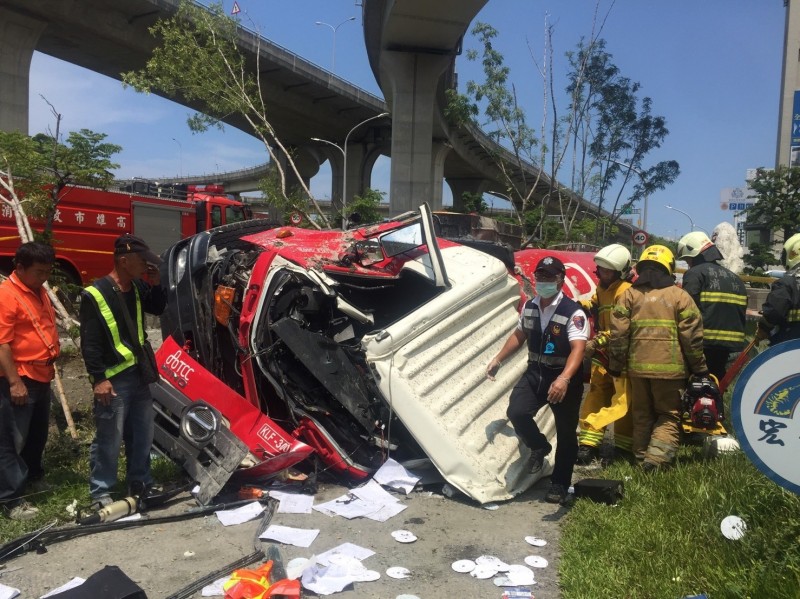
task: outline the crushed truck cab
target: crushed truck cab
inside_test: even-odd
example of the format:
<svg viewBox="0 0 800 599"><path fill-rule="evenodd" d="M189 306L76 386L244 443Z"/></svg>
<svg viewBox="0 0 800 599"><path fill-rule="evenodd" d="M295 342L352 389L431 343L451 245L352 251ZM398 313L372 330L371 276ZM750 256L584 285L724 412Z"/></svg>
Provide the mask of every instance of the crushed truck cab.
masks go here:
<svg viewBox="0 0 800 599"><path fill-rule="evenodd" d="M216 423L198 427L233 434L245 445L247 457L233 475L269 476L316 453L325 469L355 481L368 477L388 458L433 466L446 481L480 503L508 499L527 489L542 473L531 475L525 467L528 450L521 447L505 414L510 391L527 366L525 352L519 352L492 382L485 377L486 365L516 325L521 303L532 291L529 275L544 252L559 255L568 266L566 289L574 296L587 297L594 291L592 254L530 250L516 254L490 243L485 250L437 238L431 212L426 207L390 222L344 231L319 231L289 227L271 228L262 221L248 221L208 231L177 243L165 253L169 302L161 321L165 342L157 356L163 377L158 386L184 398L185 405L160 418L169 429L160 442L184 433L175 423L199 401L213 411L196 420ZM553 418L547 409L537 418L547 437L554 437ZM259 434L267 426L269 440ZM213 463L198 454L193 459Z"/></svg>

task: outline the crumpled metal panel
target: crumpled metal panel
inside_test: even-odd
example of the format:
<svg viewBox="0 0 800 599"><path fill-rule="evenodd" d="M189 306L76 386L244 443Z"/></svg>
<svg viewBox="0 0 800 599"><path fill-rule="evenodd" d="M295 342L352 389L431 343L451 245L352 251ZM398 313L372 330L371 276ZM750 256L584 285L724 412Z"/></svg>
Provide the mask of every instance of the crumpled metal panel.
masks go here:
<svg viewBox="0 0 800 599"><path fill-rule="evenodd" d="M486 364L499 350L517 323L520 294L518 283L496 259L467 247L457 246L441 250L452 287L406 318L363 340L368 359L379 376L379 388L394 411L449 483L480 503L509 499L523 492L543 476L551 473L554 453L549 454L544 470L533 476L528 471L528 449L519 442L506 415L509 394L526 368L527 352L521 350L501 368L494 382L485 377ZM555 426L551 411L545 407L536 418L540 428L555 446Z"/></svg>

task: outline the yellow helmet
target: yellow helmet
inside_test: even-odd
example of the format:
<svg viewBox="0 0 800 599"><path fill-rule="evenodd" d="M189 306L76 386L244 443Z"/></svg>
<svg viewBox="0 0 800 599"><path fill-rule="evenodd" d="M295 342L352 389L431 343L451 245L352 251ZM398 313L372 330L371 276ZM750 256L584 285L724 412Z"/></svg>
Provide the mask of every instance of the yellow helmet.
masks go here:
<svg viewBox="0 0 800 599"><path fill-rule="evenodd" d="M673 274L675 266L675 260L672 251L667 247L660 245L654 245L645 249L642 253L639 259L639 263L646 262L654 262L660 265L666 269L669 275Z"/></svg>
<svg viewBox="0 0 800 599"><path fill-rule="evenodd" d="M791 269L799 263L800 263L800 233L797 233L789 238L785 243L783 247L783 261L787 269Z"/></svg>

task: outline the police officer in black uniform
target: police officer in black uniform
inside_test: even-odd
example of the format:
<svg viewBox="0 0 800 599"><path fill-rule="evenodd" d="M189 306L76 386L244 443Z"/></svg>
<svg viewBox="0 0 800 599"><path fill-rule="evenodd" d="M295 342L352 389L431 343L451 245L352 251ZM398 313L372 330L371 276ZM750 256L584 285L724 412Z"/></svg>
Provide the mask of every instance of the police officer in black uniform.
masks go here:
<svg viewBox="0 0 800 599"><path fill-rule="evenodd" d="M703 324L703 351L709 371L719 382L727 371L727 364L731 353L741 351L745 344L747 293L745 285L737 274L717 263L724 258L718 248L703 231L694 231L683 236L678 243L678 258L686 260L690 267L683 276L682 288L691 296L701 312Z"/></svg>
<svg viewBox="0 0 800 599"><path fill-rule="evenodd" d="M582 364L589 328L585 314L579 304L564 295L561 290L565 274L564 264L557 257L547 256L539 261L534 273L536 296L525 304L517 327L487 367L487 375L492 381L504 361L515 353L527 341L529 355L528 368L511 393L507 415L517 435L531 451L530 468L532 473L539 472L552 447L545 435L541 433L534 418L542 407L549 405L555 418L557 445L554 468L545 501L561 504L567 497L567 490L570 485L578 448L576 431L583 388Z"/></svg>

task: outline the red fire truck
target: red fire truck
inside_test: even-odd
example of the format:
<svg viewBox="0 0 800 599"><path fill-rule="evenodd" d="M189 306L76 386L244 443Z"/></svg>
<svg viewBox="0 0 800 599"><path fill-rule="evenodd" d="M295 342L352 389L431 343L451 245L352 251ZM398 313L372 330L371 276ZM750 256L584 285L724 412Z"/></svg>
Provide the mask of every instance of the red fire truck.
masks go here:
<svg viewBox="0 0 800 599"><path fill-rule="evenodd" d="M160 185L146 180L135 180L112 190L104 190L78 186L67 186L61 192L53 225L53 238L58 262L69 282L85 286L96 278L105 275L112 267L113 239L124 233L131 233L143 238L157 254L182 239L211 228L252 218L249 208L225 195L221 185ZM0 214L0 271L8 273L12 270L12 260L20 239L10 207L3 205ZM32 220L33 229L43 229L42 221Z"/></svg>

